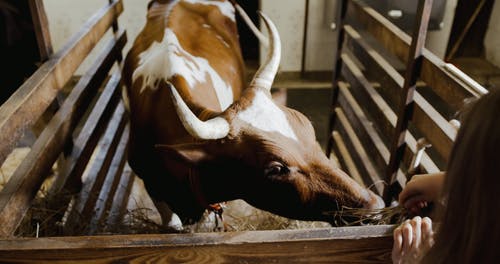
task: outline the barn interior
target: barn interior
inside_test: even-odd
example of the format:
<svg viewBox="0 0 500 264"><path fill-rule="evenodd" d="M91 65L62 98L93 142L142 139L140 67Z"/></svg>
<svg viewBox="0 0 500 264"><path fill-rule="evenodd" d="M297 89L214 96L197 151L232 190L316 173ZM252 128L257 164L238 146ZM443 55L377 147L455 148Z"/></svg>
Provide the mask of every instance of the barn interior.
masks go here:
<svg viewBox="0 0 500 264"><path fill-rule="evenodd" d="M70 42L95 42L75 37L104 6L123 2L122 14L93 50L88 52L66 82L53 81L58 86L55 94L49 96L43 107L30 107L41 114L19 132L15 130L0 130L10 132L13 138L0 168L0 207L8 220L13 215L22 220L11 225L9 230L0 228L0 239L39 237L159 233L164 232L159 226L160 218L140 181L124 161L127 133L126 114L111 117L110 125L105 125L101 136L94 140L96 148L79 154L87 156L87 165L81 172L83 185L75 187L55 200L46 199L54 188L62 188L57 175L69 175L76 147L88 121L72 123L71 143L63 144L54 162L35 168L25 175L40 175L40 179L32 180L41 187L23 203L30 207L19 213L12 211L11 185L18 183L17 192L34 188L24 179L16 179L22 172L27 160L37 160L31 150L45 151L37 143L63 106L98 60L103 60L101 52L108 49L107 42L115 40L122 49L117 52L117 63L109 66L116 71L144 24L147 4L143 1L129 0L88 0L84 1L68 0L0 0L0 104L0 121L13 119L10 110L28 100L30 95L16 94L20 87L30 85L30 76L41 75L40 69L64 56ZM350 161L342 157L342 148L356 149L356 143L341 144L335 140L331 120L338 106L335 101L337 82L349 82L348 77L338 75L339 67L337 63L343 51L356 53L344 47L344 25L358 23L355 15L342 17L342 5L352 1L330 0L258 0L260 1L238 1L260 28L257 11L262 11L272 19L278 28L283 43L280 70L273 85L273 94L288 106L302 112L312 121L318 141L336 165L349 172L358 181L384 195L384 185L374 180L372 173L354 167L365 160L354 157ZM500 2L492 0L471 1L461 0L434 0L427 30L425 48L442 62L454 65L460 73L470 77L474 83L460 79L459 84L466 86L476 85L485 91L500 88ZM332 226L322 222L307 222L283 218L252 207L243 201L239 200L228 204L225 228L226 232L287 229L326 230ZM400 31L411 36L420 19L417 7L419 1L405 0L355 0L373 9ZM238 18L238 30L248 76L252 76L262 62L266 50ZM430 86L421 81L415 83L424 98L446 121L456 118L456 106L434 95ZM391 54L375 39L361 34L367 43L372 46L396 72L404 76L408 65L396 55ZM433 165L420 165L422 171L429 171L428 167L441 170L446 166L447 147L434 146L426 151ZM113 112L96 97L89 100L87 109L82 110L83 121L94 116L92 111L100 107L114 113L120 112L120 105ZM205 221L191 228L197 232L220 232L213 223L215 215L207 213ZM406 154L401 160L403 174L409 173L407 167L413 154ZM385 238L381 247L387 244L387 229L379 226L374 235ZM119 76L107 74L101 78L119 87ZM409 126L416 139L424 138L427 133L418 131L419 125ZM367 76L368 82L374 87L385 86L373 76ZM353 60L364 73L369 67L366 63ZM107 85L101 85L96 91L100 95L106 94ZM128 201L114 208L113 200L121 198ZM391 214L385 224L394 224L398 217ZM376 177L385 178L384 172L375 167ZM342 137L349 137L349 131L338 130ZM117 178L105 178L113 173L122 175ZM126 43L120 32L126 30ZM107 164L108 170L101 170L103 164ZM400 186L407 180L398 179ZM108 138L114 132L120 136ZM341 237L342 232L331 231ZM75 110L66 112L70 117ZM116 95L110 95L110 103ZM447 126L444 134L448 137ZM382 137L381 141L391 141Z"/></svg>

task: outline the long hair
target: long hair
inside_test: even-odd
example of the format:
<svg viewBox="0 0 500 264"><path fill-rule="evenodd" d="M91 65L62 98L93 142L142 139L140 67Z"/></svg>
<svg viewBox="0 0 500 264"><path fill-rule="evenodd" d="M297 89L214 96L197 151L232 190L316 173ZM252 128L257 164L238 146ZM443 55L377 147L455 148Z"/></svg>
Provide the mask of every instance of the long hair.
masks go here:
<svg viewBox="0 0 500 264"><path fill-rule="evenodd" d="M446 203L441 219L441 223L436 235L436 242L424 258L422 263L494 263L500 260L500 211L500 96L500 91L493 91L478 100L469 110L459 131L449 161L442 197Z"/></svg>

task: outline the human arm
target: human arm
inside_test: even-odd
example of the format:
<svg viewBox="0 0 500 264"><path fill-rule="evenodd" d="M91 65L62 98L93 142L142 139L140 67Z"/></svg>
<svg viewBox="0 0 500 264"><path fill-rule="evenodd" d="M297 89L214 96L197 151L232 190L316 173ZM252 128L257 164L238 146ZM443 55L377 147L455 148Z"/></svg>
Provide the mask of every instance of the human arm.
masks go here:
<svg viewBox="0 0 500 264"><path fill-rule="evenodd" d="M403 189L399 196L399 203L409 210L412 214L417 215L423 208L428 206L428 203L434 203L438 201L441 191L443 187L445 176L445 172L439 172L439 173L415 175L406 185Z"/></svg>

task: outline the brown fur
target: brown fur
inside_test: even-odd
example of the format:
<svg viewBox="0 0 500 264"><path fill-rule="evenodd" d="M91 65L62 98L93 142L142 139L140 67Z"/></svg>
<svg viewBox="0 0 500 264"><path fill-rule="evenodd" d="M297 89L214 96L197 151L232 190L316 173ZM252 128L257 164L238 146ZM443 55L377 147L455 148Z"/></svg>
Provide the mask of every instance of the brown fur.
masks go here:
<svg viewBox="0 0 500 264"><path fill-rule="evenodd" d="M197 219L208 204L241 198L258 207L287 217L310 220L329 220L323 212L338 209L340 205L355 207L366 207L379 206L380 202L374 194L362 188L344 173L332 166L316 141L313 128L308 118L294 110L280 105L299 140L295 141L275 132L264 132L250 126L237 118L238 113L252 105L257 87L244 89L243 63L235 24L212 6L198 5L181 2L173 7L164 0L151 3L146 26L134 43L134 47L127 57L124 69L124 77L130 99L131 121L131 138L129 146L129 162L136 173L142 177L151 196L156 199L166 201L182 219ZM232 85L236 101L222 113L210 83L199 84L191 91L182 76L176 76L170 80L192 111L203 121L220 115L230 123L230 131L227 137L218 140L202 141L195 139L188 134L181 123L172 103L170 92L165 83L161 83L155 91L148 89L139 95L142 79L132 83L131 77L137 65L139 54L150 46L153 41L161 41L166 26L176 33L183 48L193 55L206 58L221 77ZM230 49L224 48L213 32L202 28L203 23L209 24L229 44ZM237 70L236 75L228 70L231 65Z"/></svg>

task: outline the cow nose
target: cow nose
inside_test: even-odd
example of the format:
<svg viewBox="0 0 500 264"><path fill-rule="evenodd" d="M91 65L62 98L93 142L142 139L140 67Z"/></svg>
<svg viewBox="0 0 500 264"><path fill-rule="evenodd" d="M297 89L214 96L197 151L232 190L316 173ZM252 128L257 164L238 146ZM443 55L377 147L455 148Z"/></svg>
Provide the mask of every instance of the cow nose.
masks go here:
<svg viewBox="0 0 500 264"><path fill-rule="evenodd" d="M366 209L381 209L385 207L385 204L382 198L371 191L369 190L367 190L368 196L367 202L364 207Z"/></svg>

